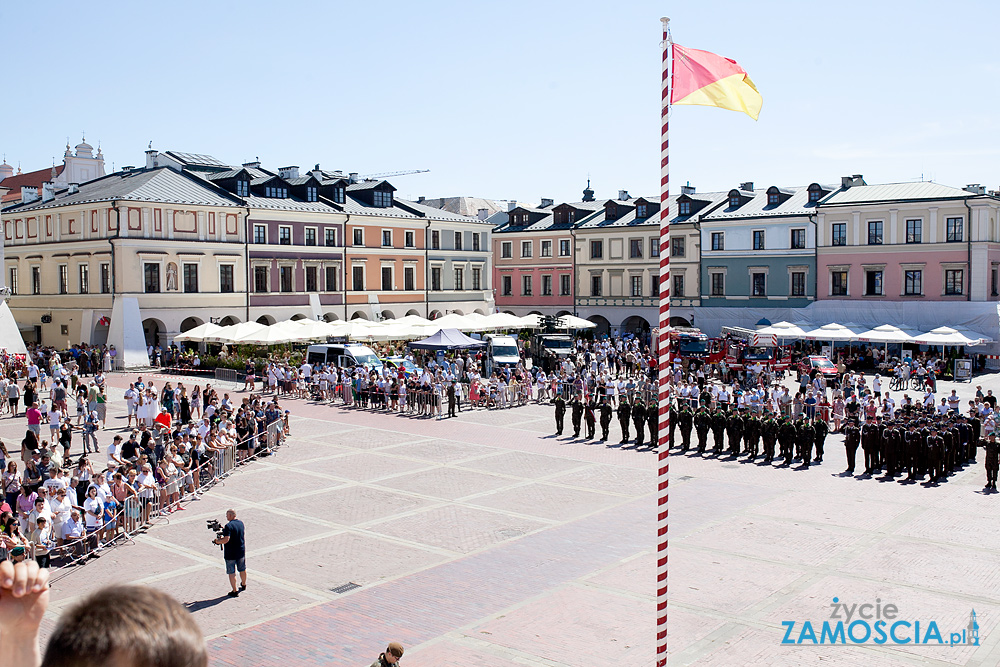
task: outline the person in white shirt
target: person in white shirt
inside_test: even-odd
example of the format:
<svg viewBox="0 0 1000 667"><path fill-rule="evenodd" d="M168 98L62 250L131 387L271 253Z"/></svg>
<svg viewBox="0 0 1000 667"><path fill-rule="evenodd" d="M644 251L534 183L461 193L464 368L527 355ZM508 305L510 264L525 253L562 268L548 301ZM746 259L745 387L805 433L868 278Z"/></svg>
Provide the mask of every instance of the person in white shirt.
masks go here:
<svg viewBox="0 0 1000 667"><path fill-rule="evenodd" d="M130 383L129 388L125 391L124 396L126 401L128 421L126 428L131 427L133 416L135 415L137 407L136 403L137 393L134 386L134 383Z"/></svg>
<svg viewBox="0 0 1000 667"><path fill-rule="evenodd" d="M52 521L53 534L61 545L63 538L63 526L70 518L73 508L72 504L68 498L68 492L64 489L56 491L54 499L50 499L50 510Z"/></svg>

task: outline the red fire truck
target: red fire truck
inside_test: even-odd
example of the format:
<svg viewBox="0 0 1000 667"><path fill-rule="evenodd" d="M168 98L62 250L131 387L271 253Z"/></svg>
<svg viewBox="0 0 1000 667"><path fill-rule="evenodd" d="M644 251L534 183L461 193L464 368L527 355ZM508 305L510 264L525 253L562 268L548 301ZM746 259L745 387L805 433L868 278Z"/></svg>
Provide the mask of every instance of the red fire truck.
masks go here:
<svg viewBox="0 0 1000 667"><path fill-rule="evenodd" d="M756 331L739 327L722 327L722 334L729 337L725 357L726 363L730 369L739 370L759 364L763 367L770 367L775 370L784 371L789 369L792 363L791 350L788 346L778 346L775 335L765 334L760 334Z"/></svg>
<svg viewBox="0 0 1000 667"><path fill-rule="evenodd" d="M671 363L680 363L694 361L713 364L722 361L725 357L725 351L718 339L711 339L697 328L687 327L673 327L669 333L671 344Z"/></svg>

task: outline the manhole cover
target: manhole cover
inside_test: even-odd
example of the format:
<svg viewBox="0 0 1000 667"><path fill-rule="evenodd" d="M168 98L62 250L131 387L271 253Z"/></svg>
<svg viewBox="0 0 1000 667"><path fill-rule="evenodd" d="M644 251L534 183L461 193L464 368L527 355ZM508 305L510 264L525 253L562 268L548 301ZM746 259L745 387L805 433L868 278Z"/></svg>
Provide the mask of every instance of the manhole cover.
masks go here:
<svg viewBox="0 0 1000 667"><path fill-rule="evenodd" d="M342 594L361 587L361 585L352 582L347 583L330 589L333 593Z"/></svg>

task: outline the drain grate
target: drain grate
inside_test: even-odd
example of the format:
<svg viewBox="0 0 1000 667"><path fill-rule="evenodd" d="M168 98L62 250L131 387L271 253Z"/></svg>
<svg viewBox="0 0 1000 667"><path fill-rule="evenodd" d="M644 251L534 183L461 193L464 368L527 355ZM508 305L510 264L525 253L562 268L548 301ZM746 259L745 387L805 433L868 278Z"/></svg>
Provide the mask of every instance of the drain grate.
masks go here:
<svg viewBox="0 0 1000 667"><path fill-rule="evenodd" d="M361 585L351 582L329 589L334 593L341 594L357 589L361 587Z"/></svg>

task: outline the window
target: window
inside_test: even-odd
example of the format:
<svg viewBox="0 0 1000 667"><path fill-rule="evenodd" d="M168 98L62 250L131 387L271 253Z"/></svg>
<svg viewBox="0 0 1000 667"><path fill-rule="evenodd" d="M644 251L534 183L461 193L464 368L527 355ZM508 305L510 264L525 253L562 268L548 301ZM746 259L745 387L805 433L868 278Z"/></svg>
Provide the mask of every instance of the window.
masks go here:
<svg viewBox="0 0 1000 667"><path fill-rule="evenodd" d="M648 206L645 204L637 204L636 209L636 218L646 218L648 214Z"/></svg>
<svg viewBox="0 0 1000 667"><path fill-rule="evenodd" d="M991 271L991 296L997 296L1000 292L997 288L1000 288L1000 271L998 271L998 268L994 267Z"/></svg>
<svg viewBox="0 0 1000 667"><path fill-rule="evenodd" d="M544 296L552 296L552 275L542 275L542 290L541 294Z"/></svg>
<svg viewBox="0 0 1000 667"><path fill-rule="evenodd" d="M532 241L521 241L521 258L528 258L532 257Z"/></svg>
<svg viewBox="0 0 1000 667"><path fill-rule="evenodd" d="M305 246L317 246L317 228L305 228Z"/></svg>
<svg viewBox="0 0 1000 667"><path fill-rule="evenodd" d="M338 288L338 282L339 266L326 266L325 271L326 284L325 286L327 292L336 292Z"/></svg>
<svg viewBox="0 0 1000 667"><path fill-rule="evenodd" d="M806 229L792 229L791 232L790 245L791 249L806 249Z"/></svg>
<svg viewBox="0 0 1000 667"><path fill-rule="evenodd" d="M455 290L464 290L464 269L460 268L454 268L454 286Z"/></svg>
<svg viewBox="0 0 1000 667"><path fill-rule="evenodd" d="M602 295L602 277L599 275L591 275L591 297L598 297Z"/></svg>
<svg viewBox="0 0 1000 667"><path fill-rule="evenodd" d="M89 264L78 264L79 280L79 294L85 294L89 293Z"/></svg>
<svg viewBox="0 0 1000 667"><path fill-rule="evenodd" d="M590 253L591 259L601 259L603 256L603 241L599 240L592 240L590 243Z"/></svg>
<svg viewBox="0 0 1000 667"><path fill-rule="evenodd" d="M305 269L305 288L307 292L314 293L318 291L318 267L314 266L307 266Z"/></svg>
<svg viewBox="0 0 1000 667"><path fill-rule="evenodd" d="M675 274L672 276L673 288L671 296L674 297L680 298L684 297L684 274Z"/></svg>
<svg viewBox="0 0 1000 667"><path fill-rule="evenodd" d="M9 270L8 288L9 287L12 295L17 295L17 268L12 266Z"/></svg>
<svg viewBox="0 0 1000 667"><path fill-rule="evenodd" d="M566 257L570 256L571 252L571 247L569 239L562 239L559 243L559 255L562 257Z"/></svg>
<svg viewBox="0 0 1000 667"><path fill-rule="evenodd" d="M690 215L691 211L691 205L689 201L684 201L678 203L678 212L680 216L686 216Z"/></svg>
<svg viewBox="0 0 1000 667"><path fill-rule="evenodd" d="M729 208L736 208L740 206L740 199L739 195L732 195L729 199Z"/></svg>
<svg viewBox="0 0 1000 667"><path fill-rule="evenodd" d="M711 273L711 296L725 296L725 274L720 272Z"/></svg>
<svg viewBox="0 0 1000 667"><path fill-rule="evenodd" d="M660 277L657 273L653 273L650 277L651 277L651 287L650 292L651 296L659 296L659 283Z"/></svg>
<svg viewBox="0 0 1000 667"><path fill-rule="evenodd" d="M314 186L308 186L306 189L306 200L309 202L316 202L318 198L317 195L317 188Z"/></svg>
<svg viewBox="0 0 1000 667"><path fill-rule="evenodd" d="M819 201L822 195L822 191L817 189L815 190L810 190L808 194L808 200L811 204Z"/></svg>
<svg viewBox="0 0 1000 667"><path fill-rule="evenodd" d="M649 257L659 257L659 243L660 239L657 237L651 237L649 240L650 250Z"/></svg>
<svg viewBox="0 0 1000 667"><path fill-rule="evenodd" d="M791 272L791 296L802 297L806 295L806 272Z"/></svg>
<svg viewBox="0 0 1000 667"><path fill-rule="evenodd" d="M848 296L848 273L845 269L831 272L831 296Z"/></svg>
<svg viewBox="0 0 1000 667"><path fill-rule="evenodd" d="M512 279L510 275L502 276L502 292L504 296L512 296Z"/></svg>
<svg viewBox="0 0 1000 667"><path fill-rule="evenodd" d="M868 221L868 245L881 245L883 242L883 221Z"/></svg>
<svg viewBox="0 0 1000 667"><path fill-rule="evenodd" d="M415 266L404 266L404 291L413 291L415 288Z"/></svg>
<svg viewBox="0 0 1000 667"><path fill-rule="evenodd" d="M540 246L540 257L552 257L552 240L542 240Z"/></svg>
<svg viewBox="0 0 1000 667"><path fill-rule="evenodd" d="M289 266L283 266L279 268L279 272L280 292L293 292L293 268Z"/></svg>
<svg viewBox="0 0 1000 667"><path fill-rule="evenodd" d="M752 274L752 296L757 297L766 297L766 274L762 272L756 272Z"/></svg>
<svg viewBox="0 0 1000 667"><path fill-rule="evenodd" d="M160 265L155 263L144 263L144 291L147 293L156 293L160 292ZM59 291L64 292L64 290Z"/></svg>
<svg viewBox="0 0 1000 667"><path fill-rule="evenodd" d="M481 251L481 234L475 231L472 235L472 251Z"/></svg>
<svg viewBox="0 0 1000 667"><path fill-rule="evenodd" d="M392 230L382 230L382 247L392 247Z"/></svg>
<svg viewBox="0 0 1000 667"><path fill-rule="evenodd" d="M440 232L435 230L431 234L431 248L435 250L440 250Z"/></svg>
<svg viewBox="0 0 1000 667"><path fill-rule="evenodd" d="M765 250L765 230L753 230L753 250Z"/></svg>
<svg viewBox="0 0 1000 667"><path fill-rule="evenodd" d="M393 291L392 266L381 266L381 291Z"/></svg>
<svg viewBox="0 0 1000 667"><path fill-rule="evenodd" d="M779 197L779 193L767 193L767 202L769 206L778 205L780 202Z"/></svg>
<svg viewBox="0 0 1000 667"><path fill-rule="evenodd" d="M454 250L463 250L463 236L462 232L454 232Z"/></svg>
<svg viewBox="0 0 1000 667"><path fill-rule="evenodd" d="M227 293L234 293L234 265L225 264L219 266L220 274L220 292Z"/></svg>
<svg viewBox="0 0 1000 667"><path fill-rule="evenodd" d="M32 287L32 294L37 295L41 294L40 267L36 266L31 267Z"/></svg>
<svg viewBox="0 0 1000 667"><path fill-rule="evenodd" d="M336 228L326 228L324 232L325 240L325 245L328 247L333 247L337 245L337 232Z"/></svg>
<svg viewBox="0 0 1000 667"><path fill-rule="evenodd" d="M963 239L963 218L959 217L946 218L946 242L961 242Z"/></svg>
<svg viewBox="0 0 1000 667"><path fill-rule="evenodd" d="M643 243L642 239L630 239L630 258L634 259L637 258L642 258Z"/></svg>
<svg viewBox="0 0 1000 667"><path fill-rule="evenodd" d="M685 257L685 237L675 237L671 239L671 256L676 257Z"/></svg>
<svg viewBox="0 0 1000 667"><path fill-rule="evenodd" d="M183 288L185 293L196 293L199 291L198 286L198 264L193 264L185 263L182 268L183 274Z"/></svg>
<svg viewBox="0 0 1000 667"><path fill-rule="evenodd" d="M279 226L279 245L291 245L291 227L287 226Z"/></svg>
<svg viewBox="0 0 1000 667"><path fill-rule="evenodd" d="M265 266L254 266L254 291L258 293L265 293L269 291L268 278L268 268Z"/></svg>
<svg viewBox="0 0 1000 667"><path fill-rule="evenodd" d="M472 268L472 290L482 290L482 269L478 268Z"/></svg>
<svg viewBox="0 0 1000 667"><path fill-rule="evenodd" d="M725 249L724 238L724 232L713 232L711 235L711 250L716 251L721 251Z"/></svg>
<svg viewBox="0 0 1000 667"><path fill-rule="evenodd" d="M879 296L883 295L883 272L880 270L867 270L865 273L865 296Z"/></svg>
<svg viewBox="0 0 1000 667"><path fill-rule="evenodd" d="M237 180L236 183L236 192L237 196L245 197L249 195L249 181L243 180Z"/></svg>
<svg viewBox="0 0 1000 667"><path fill-rule="evenodd" d="M523 275L522 278L522 295L527 296L532 296L532 275Z"/></svg>
<svg viewBox="0 0 1000 667"><path fill-rule="evenodd" d="M373 205L376 207L387 208L392 206L392 191L384 191L376 190L373 194Z"/></svg>
<svg viewBox="0 0 1000 667"><path fill-rule="evenodd" d="M904 273L904 295L922 295L922 270L906 270Z"/></svg>
<svg viewBox="0 0 1000 667"><path fill-rule="evenodd" d="M642 297L642 289L643 275L632 275L630 280L631 286L631 297Z"/></svg>
<svg viewBox="0 0 1000 667"><path fill-rule="evenodd" d="M415 233L412 231L404 231L404 247L409 248L415 247Z"/></svg>
<svg viewBox="0 0 1000 667"><path fill-rule="evenodd" d="M955 270L945 270L945 295L959 295L963 294L964 286L964 270L959 269Z"/></svg>
<svg viewBox="0 0 1000 667"><path fill-rule="evenodd" d="M267 227L264 225L254 225L254 244L267 244Z"/></svg>
<svg viewBox="0 0 1000 667"><path fill-rule="evenodd" d="M831 246L846 246L846 223L834 223L831 226L832 237L831 235Z"/></svg>
<svg viewBox="0 0 1000 667"><path fill-rule="evenodd" d="M333 193L333 198L336 203L341 203L341 204L345 202L345 187L339 186L334 188Z"/></svg>
<svg viewBox="0 0 1000 667"><path fill-rule="evenodd" d="M922 220L916 219L911 220L906 220L906 243L911 244L918 244L922 242Z"/></svg>
<svg viewBox="0 0 1000 667"><path fill-rule="evenodd" d="M354 265L352 268L352 291L364 291L364 265Z"/></svg>
<svg viewBox="0 0 1000 667"><path fill-rule="evenodd" d="M269 198L287 198L287 188L274 186L265 186L265 196Z"/></svg>
<svg viewBox="0 0 1000 667"><path fill-rule="evenodd" d="M431 270L431 289L434 291L442 291L442 281L441 283L442 269L439 267L433 267Z"/></svg>
<svg viewBox="0 0 1000 667"><path fill-rule="evenodd" d="M100 266L100 285L101 293L110 293L111 289L111 282L110 263L102 263Z"/></svg>
<svg viewBox="0 0 1000 667"><path fill-rule="evenodd" d="M358 246L364 245L364 232L363 228L353 228L353 245Z"/></svg>
<svg viewBox="0 0 1000 667"><path fill-rule="evenodd" d="M567 296L571 294L571 275L567 274L562 274L560 277L560 296Z"/></svg>
<svg viewBox="0 0 1000 667"><path fill-rule="evenodd" d="M512 258L512 242L501 242L501 258Z"/></svg>

